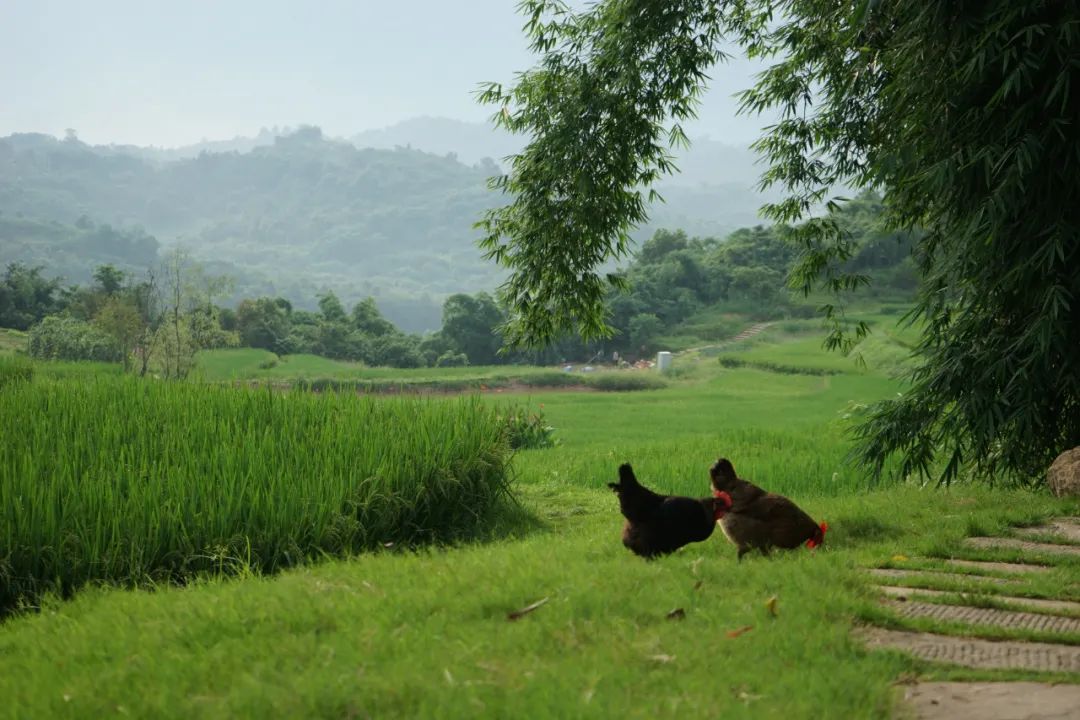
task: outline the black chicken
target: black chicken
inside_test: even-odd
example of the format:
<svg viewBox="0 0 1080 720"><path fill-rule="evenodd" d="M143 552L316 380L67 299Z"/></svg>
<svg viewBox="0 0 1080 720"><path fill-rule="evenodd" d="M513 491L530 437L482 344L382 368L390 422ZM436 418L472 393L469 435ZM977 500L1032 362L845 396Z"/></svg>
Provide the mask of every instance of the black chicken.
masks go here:
<svg viewBox="0 0 1080 720"><path fill-rule="evenodd" d="M670 553L689 543L704 541L710 537L718 520L730 504L729 499L713 497L699 499L658 494L644 487L637 480L629 463L619 466L619 483L609 483L609 487L618 493L621 512L627 521L623 531L623 544L637 555L648 558Z"/></svg>

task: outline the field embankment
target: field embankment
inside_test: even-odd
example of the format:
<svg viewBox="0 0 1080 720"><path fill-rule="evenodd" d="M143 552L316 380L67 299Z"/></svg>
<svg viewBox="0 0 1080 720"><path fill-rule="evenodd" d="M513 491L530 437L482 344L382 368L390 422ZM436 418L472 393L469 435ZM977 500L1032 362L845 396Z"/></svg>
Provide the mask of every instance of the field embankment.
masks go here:
<svg viewBox="0 0 1080 720"><path fill-rule="evenodd" d="M231 382L252 385L270 385L280 388L293 388L318 392L339 391L370 393L449 393L522 390L533 391L562 389L611 391L656 390L667 386L655 371L598 369L573 366L567 371L538 366L512 365L429 368L375 368L356 363L305 355L278 356L268 351L245 348L206 351L200 354L196 373L198 379L210 382Z"/></svg>

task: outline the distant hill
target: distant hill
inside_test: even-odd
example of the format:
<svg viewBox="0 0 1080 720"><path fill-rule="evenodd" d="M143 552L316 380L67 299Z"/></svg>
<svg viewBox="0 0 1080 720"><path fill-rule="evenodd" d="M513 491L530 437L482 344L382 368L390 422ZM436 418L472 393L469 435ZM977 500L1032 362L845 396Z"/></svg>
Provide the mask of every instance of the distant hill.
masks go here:
<svg viewBox="0 0 1080 720"><path fill-rule="evenodd" d="M658 186L666 202L653 207L650 224L637 235L645 238L658 228L682 228L692 235L725 235L736 228L757 223L756 211L766 198L775 198L778 194L763 195L756 190L757 181L763 169L750 149L701 137L693 140L690 149L675 154L680 173L665 179ZM355 146L387 149L410 148L453 157L466 164L477 164L487 157L502 167L504 158L520 151L526 138L512 135L489 124L425 116L404 121L383 129L365 131L348 138Z"/></svg>
<svg viewBox="0 0 1080 720"><path fill-rule="evenodd" d="M195 144L174 148L143 147L131 145L110 145L106 148L117 153L131 155L151 160L165 162L193 158L203 153L249 152L257 147L273 144L276 137L292 133L291 129L280 129L276 127L272 129L264 128L254 137L235 137L229 140L205 140ZM104 147L100 147L96 150L103 151Z"/></svg>
<svg viewBox="0 0 1080 720"><path fill-rule="evenodd" d="M473 222L503 199L486 188L486 180L500 170L490 159L514 152L516 140L482 125L422 117L386 130L354 137L351 142L325 138L318 128L306 127L293 131L265 130L257 136L172 149L87 145L74 138L61 140L42 134L19 134L0 139L0 264L14 260L39 262L74 281L83 280L99 261L135 267L151 256L148 242L185 245L199 258L238 277L240 294L269 293L285 295L302 307L313 303L318 292L331 288L348 302L373 294L388 317L410 331L439 327L442 298L451 293L494 289L504 275L500 269L482 259ZM653 208L653 221L637 233L641 239L658 227L681 227L691 234L723 236L737 227L756 224L761 198L752 191L751 154L708 141L680 161L686 174L660 188L667 202ZM383 144L383 148L357 147L356 143Z"/></svg>
<svg viewBox="0 0 1080 720"><path fill-rule="evenodd" d="M392 149L399 148L410 148L441 155L453 154L463 164L473 165L488 157L501 166L504 157L518 152L523 145L522 139L486 124L473 123L445 118L424 116L407 120L382 129L365 131L349 137L349 141L360 148Z"/></svg>
<svg viewBox="0 0 1080 720"><path fill-rule="evenodd" d="M424 325L438 327L441 297L453 292L491 288L500 281L499 269L482 261L472 224L496 199L484 185L493 168L471 168L453 160L414 150L360 150L348 144L325 139L318 130L310 127L243 153L204 153L189 159L164 162L42 135L20 135L0 139L0 213L8 217L69 226L81 217L117 228L141 227L165 246L180 242L204 259L229 263L273 282L275 288L311 287L307 300L313 301L316 289L332 288L348 299L373 294L386 306L427 297L432 309ZM11 234L0 238L0 261L8 261L18 248Z"/></svg>

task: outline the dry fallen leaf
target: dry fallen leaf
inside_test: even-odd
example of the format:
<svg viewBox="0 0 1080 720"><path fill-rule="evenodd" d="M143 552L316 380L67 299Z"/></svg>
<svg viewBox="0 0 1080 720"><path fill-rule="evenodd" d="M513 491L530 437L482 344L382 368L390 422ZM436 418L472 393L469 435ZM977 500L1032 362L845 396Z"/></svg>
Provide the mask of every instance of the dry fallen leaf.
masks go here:
<svg viewBox="0 0 1080 720"><path fill-rule="evenodd" d="M768 611L773 618L778 616L777 606L777 602L778 598L774 595L766 600L765 605Z"/></svg>
<svg viewBox="0 0 1080 720"><path fill-rule="evenodd" d="M684 608L675 608L666 614L667 619L677 619L679 620L684 619L686 614Z"/></svg>
<svg viewBox="0 0 1080 720"><path fill-rule="evenodd" d="M736 638L745 633L753 629L753 625L749 625L735 630L729 631L725 634L730 638Z"/></svg>
<svg viewBox="0 0 1080 720"><path fill-rule="evenodd" d="M759 699L763 696L756 694L752 694L742 691L738 693L737 697L746 704L748 704L752 701Z"/></svg>
<svg viewBox="0 0 1080 720"><path fill-rule="evenodd" d="M519 610L509 613L507 617L510 621L518 619L534 611L548 602L549 598L545 597L540 600L533 603Z"/></svg>

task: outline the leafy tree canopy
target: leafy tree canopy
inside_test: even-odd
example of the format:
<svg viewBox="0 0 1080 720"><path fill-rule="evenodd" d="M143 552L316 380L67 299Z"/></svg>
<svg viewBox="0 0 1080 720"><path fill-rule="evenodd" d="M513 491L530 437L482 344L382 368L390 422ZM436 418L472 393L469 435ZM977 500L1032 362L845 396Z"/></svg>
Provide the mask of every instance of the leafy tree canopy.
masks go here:
<svg viewBox="0 0 1080 720"><path fill-rule="evenodd" d="M525 0L526 31L540 62L509 88L490 84L480 99L498 106L497 123L533 138L494 185L510 195L509 203L485 215L483 247L512 273L501 292L511 314L507 336L515 343L544 342L571 327L589 338L609 333L604 313L605 278L597 268L627 252L629 229L644 221L647 192L660 176L673 171L668 148L685 140L680 124L692 116L723 37L738 41L750 56L769 61L769 67L743 97L745 110L779 112L780 119L756 145L770 160L762 184L785 186L789 197L764 209L771 219L790 226L800 255L792 280L801 289L851 290L867 281L852 265L851 233L831 214L814 216L835 187L883 188L889 228L923 230L913 248L923 280L913 318L922 330L919 359L904 395L875 407L861 427L860 458L877 470L896 451L903 456L902 472L939 472L949 480L967 465L981 474L1033 477L1063 448L1080 444L1080 325L1072 307L1080 293L1080 146L1075 142L1080 100L1080 9L1074 0L900 2L896 0L751 0L603 0L578 13L557 0ZM838 323L829 344L845 344Z"/></svg>
<svg viewBox="0 0 1080 720"><path fill-rule="evenodd" d="M41 267L28 267L19 263L10 263L0 278L0 327L25 330L49 314L57 310L59 305L57 294L60 289L60 281L54 278L49 280L43 276Z"/></svg>

